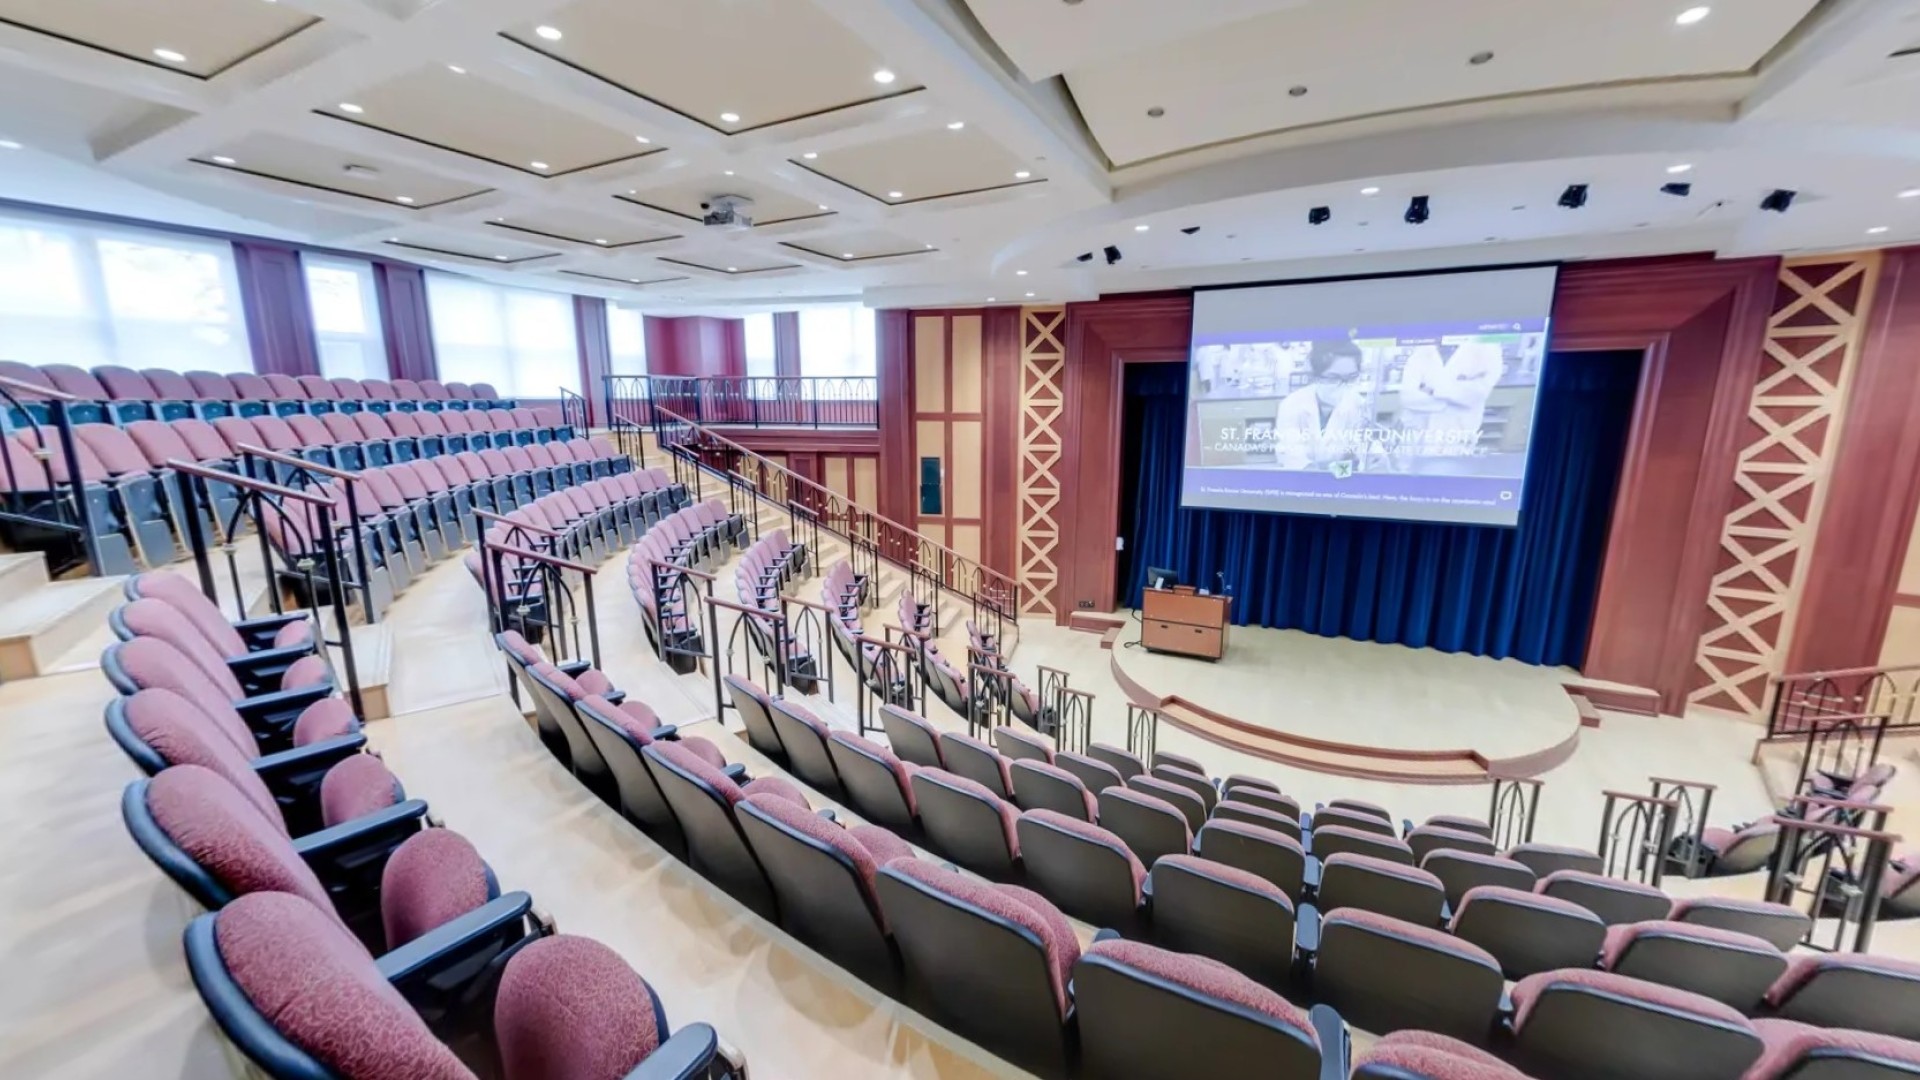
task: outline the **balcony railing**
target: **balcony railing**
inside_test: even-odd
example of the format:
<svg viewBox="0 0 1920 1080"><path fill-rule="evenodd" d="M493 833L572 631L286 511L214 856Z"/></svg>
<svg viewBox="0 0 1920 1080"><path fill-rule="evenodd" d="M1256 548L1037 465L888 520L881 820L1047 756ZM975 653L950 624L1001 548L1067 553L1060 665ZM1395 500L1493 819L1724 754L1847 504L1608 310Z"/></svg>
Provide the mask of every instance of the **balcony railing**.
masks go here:
<svg viewBox="0 0 1920 1080"><path fill-rule="evenodd" d="M655 422L655 406L697 424L714 426L874 428L878 422L878 384L874 377L809 377L787 376L697 377L663 376L606 376L606 396L611 418L649 427Z"/></svg>

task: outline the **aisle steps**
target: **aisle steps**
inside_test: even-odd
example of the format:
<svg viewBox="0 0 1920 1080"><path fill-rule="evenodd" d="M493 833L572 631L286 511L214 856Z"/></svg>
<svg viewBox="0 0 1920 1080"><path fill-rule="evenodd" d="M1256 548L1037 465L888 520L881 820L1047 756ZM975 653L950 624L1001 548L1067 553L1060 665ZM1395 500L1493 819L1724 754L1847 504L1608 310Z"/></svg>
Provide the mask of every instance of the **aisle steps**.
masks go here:
<svg viewBox="0 0 1920 1080"><path fill-rule="evenodd" d="M58 670L68 654L103 630L107 613L122 600L123 577L50 581L42 553L0 554L0 680L26 679Z"/></svg>

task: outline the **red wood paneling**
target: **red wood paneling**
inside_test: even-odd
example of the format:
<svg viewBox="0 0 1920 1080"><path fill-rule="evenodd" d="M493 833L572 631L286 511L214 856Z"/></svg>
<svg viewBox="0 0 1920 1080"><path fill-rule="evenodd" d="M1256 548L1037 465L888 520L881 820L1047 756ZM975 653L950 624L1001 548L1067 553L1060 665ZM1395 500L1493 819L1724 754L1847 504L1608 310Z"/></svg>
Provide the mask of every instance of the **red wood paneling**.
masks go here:
<svg viewBox="0 0 1920 1080"><path fill-rule="evenodd" d="M1822 515L1799 605L1785 670L1799 672L1877 665L1892 608L1901 602L1896 594L1920 489L1920 361L1920 247L1885 253L1863 350L1857 360Z"/></svg>
<svg viewBox="0 0 1920 1080"><path fill-rule="evenodd" d="M876 314L877 390L879 397L879 419L878 514L911 528L917 521L917 465L913 456L914 435L912 415L914 396L912 346L912 310L883 310Z"/></svg>
<svg viewBox="0 0 1920 1080"><path fill-rule="evenodd" d="M653 375L706 376L745 376L744 320L702 316L650 317L645 320L648 372Z"/></svg>
<svg viewBox="0 0 1920 1080"><path fill-rule="evenodd" d="M320 374L310 303L299 248L259 241L240 241L233 244L244 315L256 372L295 376Z"/></svg>

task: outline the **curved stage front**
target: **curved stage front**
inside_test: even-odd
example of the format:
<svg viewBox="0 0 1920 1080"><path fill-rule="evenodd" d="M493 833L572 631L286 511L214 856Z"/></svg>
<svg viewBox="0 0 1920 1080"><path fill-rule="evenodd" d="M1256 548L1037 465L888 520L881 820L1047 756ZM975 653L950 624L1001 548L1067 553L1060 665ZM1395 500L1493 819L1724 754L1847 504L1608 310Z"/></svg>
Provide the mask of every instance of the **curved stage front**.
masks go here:
<svg viewBox="0 0 1920 1080"><path fill-rule="evenodd" d="M1484 784L1493 775L1530 777L1562 763L1576 750L1582 725L1581 711L1565 684L1577 676L1568 670L1401 646L1322 637L1300 631L1235 626L1226 656L1217 662L1151 653L1138 644L1141 624L1131 618L1112 642L1111 672L1133 703L1160 708L1163 720L1197 737L1250 755L1317 772L1407 783Z"/></svg>

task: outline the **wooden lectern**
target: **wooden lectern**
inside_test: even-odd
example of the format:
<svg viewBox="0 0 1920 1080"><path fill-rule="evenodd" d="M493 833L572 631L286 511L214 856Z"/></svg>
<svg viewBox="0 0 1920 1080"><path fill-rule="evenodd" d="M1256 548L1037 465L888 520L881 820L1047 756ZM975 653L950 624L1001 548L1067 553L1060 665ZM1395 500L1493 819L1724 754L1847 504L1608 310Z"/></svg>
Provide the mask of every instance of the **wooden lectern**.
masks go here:
<svg viewBox="0 0 1920 1080"><path fill-rule="evenodd" d="M1171 589L1147 589L1144 593L1141 611L1142 624L1141 643L1151 651L1198 657L1212 661L1222 658L1226 649L1231 597L1199 594L1193 587L1177 586Z"/></svg>

